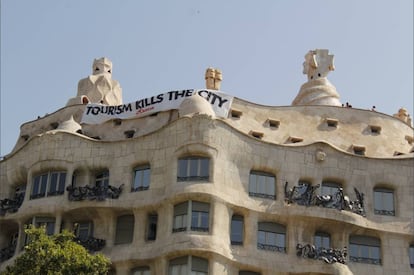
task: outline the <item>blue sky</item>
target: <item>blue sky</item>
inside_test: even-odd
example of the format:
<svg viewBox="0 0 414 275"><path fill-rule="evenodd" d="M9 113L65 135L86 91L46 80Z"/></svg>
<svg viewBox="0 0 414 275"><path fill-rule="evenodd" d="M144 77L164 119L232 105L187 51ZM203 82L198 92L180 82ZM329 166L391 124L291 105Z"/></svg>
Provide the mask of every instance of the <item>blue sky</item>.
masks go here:
<svg viewBox="0 0 414 275"><path fill-rule="evenodd" d="M391 115L404 105L413 117L413 0L349 0L345 1L323 0L263 1L219 0L136 1L132 0L113 1L97 0L1 0L1 123L0 156L9 154L18 138L20 125L63 107L68 99L76 95L78 81L90 74L93 59L105 56L113 61L113 78L119 81L123 89L123 101L128 102L176 89L204 88L204 72L208 66L219 67L223 72L222 92L263 105L280 106L290 105L307 77L301 73L304 56L310 49L325 48L335 55L335 70L327 77L337 88L342 103L349 102L356 108L369 109L375 104L378 111Z"/></svg>

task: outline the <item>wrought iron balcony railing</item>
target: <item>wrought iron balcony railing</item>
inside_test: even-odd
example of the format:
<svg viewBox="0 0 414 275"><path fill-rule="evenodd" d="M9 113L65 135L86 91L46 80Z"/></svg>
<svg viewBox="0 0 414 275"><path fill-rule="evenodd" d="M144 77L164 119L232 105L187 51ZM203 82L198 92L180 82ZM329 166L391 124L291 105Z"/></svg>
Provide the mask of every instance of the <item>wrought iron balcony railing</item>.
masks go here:
<svg viewBox="0 0 414 275"><path fill-rule="evenodd" d="M86 186L82 186L76 187L72 185L67 187L68 195L68 199L71 201L80 201L88 199L91 200L95 200L102 201L108 198L113 199L118 199L122 191L123 185L122 183L120 187L115 187L110 185L106 186L92 186L94 187Z"/></svg>
<svg viewBox="0 0 414 275"><path fill-rule="evenodd" d="M100 251L106 244L106 240L102 239L98 239L93 237L90 237L86 238L75 238L74 241L86 248L88 251L93 252Z"/></svg>
<svg viewBox="0 0 414 275"><path fill-rule="evenodd" d="M357 198L355 201L351 201L348 196L344 195L342 188L338 188L338 191L333 195L317 195L315 191L321 186L319 184L314 186L307 184L301 184L292 188L288 190L288 184L286 181L285 186L285 200L288 204L295 203L300 205L309 206L319 206L329 208L334 208L340 210L344 210L352 212L365 217L366 214L364 206L364 194L360 192L355 188L354 189Z"/></svg>
<svg viewBox="0 0 414 275"><path fill-rule="evenodd" d="M350 261L354 262L370 264L381 265L381 259L377 258L373 258L359 257L351 256L349 257Z"/></svg>
<svg viewBox="0 0 414 275"><path fill-rule="evenodd" d="M297 256L300 257L318 260L324 261L326 263L339 263L346 264L347 250L347 246L342 249L324 248L320 247L318 248L314 245L310 244L302 245L298 243L296 247L297 251Z"/></svg>
<svg viewBox="0 0 414 275"><path fill-rule="evenodd" d="M285 253L286 251L286 247L282 247L274 245L259 243L257 243L257 248L263 250L273 251Z"/></svg>
<svg viewBox="0 0 414 275"><path fill-rule="evenodd" d="M16 249L16 243L12 244L10 244L10 245L2 249L0 249L0 262L6 261L7 260L13 257L14 254Z"/></svg>
<svg viewBox="0 0 414 275"><path fill-rule="evenodd" d="M3 215L7 212L12 213L14 213L18 211L23 202L25 194L23 193L16 193L13 199L9 199L7 198L0 200L0 214Z"/></svg>

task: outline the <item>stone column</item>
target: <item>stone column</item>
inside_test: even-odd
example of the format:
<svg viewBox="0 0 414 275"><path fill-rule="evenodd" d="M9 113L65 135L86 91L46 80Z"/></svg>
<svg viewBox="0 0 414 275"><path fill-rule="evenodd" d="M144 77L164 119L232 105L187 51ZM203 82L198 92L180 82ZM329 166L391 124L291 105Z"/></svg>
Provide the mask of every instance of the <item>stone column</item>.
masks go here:
<svg viewBox="0 0 414 275"><path fill-rule="evenodd" d="M62 221L62 211L61 213L60 211L56 213L55 219L55 223L54 234L59 234L60 232Z"/></svg>

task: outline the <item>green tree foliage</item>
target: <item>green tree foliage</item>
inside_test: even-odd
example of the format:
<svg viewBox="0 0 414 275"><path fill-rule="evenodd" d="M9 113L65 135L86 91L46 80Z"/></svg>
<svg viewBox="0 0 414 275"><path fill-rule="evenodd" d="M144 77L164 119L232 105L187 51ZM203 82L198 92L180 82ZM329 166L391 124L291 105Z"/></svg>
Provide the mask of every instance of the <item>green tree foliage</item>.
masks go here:
<svg viewBox="0 0 414 275"><path fill-rule="evenodd" d="M74 237L73 233L66 231L56 235L50 236L46 235L44 226L40 228L29 227L25 231L30 241L25 247L23 253L17 258L12 266L8 266L5 271L0 275L33 275L37 274L46 275L71 275L94 274L94 275L107 274L110 266L110 260L101 254L92 255L81 245L73 241Z"/></svg>

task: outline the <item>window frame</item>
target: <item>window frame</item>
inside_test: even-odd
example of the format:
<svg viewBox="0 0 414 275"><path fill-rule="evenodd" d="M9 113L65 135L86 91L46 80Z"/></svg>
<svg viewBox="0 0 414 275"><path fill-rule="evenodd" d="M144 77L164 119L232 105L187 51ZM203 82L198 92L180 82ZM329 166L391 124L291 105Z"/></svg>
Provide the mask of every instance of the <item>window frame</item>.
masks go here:
<svg viewBox="0 0 414 275"><path fill-rule="evenodd" d="M96 187L105 188L107 188L109 185L109 180L110 174L108 169L107 169L100 171L96 173L95 174L94 182Z"/></svg>
<svg viewBox="0 0 414 275"><path fill-rule="evenodd" d="M371 264L380 265L382 264L382 260L381 241L379 238L369 236L361 235L351 235L349 238L349 247L348 251L349 259L352 262ZM377 251L379 257L375 257L375 251ZM362 254L365 253L368 252L367 257ZM354 255L355 248L358 254Z"/></svg>
<svg viewBox="0 0 414 275"><path fill-rule="evenodd" d="M209 260L206 258L190 255L186 256L183 256L174 258L169 260L168 267L168 275L182 274L201 275L208 275L209 273ZM179 267L178 273L173 271L174 267Z"/></svg>
<svg viewBox="0 0 414 275"><path fill-rule="evenodd" d="M131 275L151 275L151 270L149 266L140 266L133 268L131 271Z"/></svg>
<svg viewBox="0 0 414 275"><path fill-rule="evenodd" d="M379 215L390 216L394 216L396 215L395 202L395 194L394 190L390 188L376 187L373 191L373 198L374 214ZM391 193L391 198L392 210L386 209L385 210L387 203L387 199L384 197ZM377 205L377 194L381 194L381 205Z"/></svg>
<svg viewBox="0 0 414 275"><path fill-rule="evenodd" d="M114 243L115 245L130 244L132 243L134 239L135 223L135 216L132 214L123 214L125 215L121 215L117 216L116 223L115 234ZM130 227L127 226L132 226L132 230ZM121 219L126 219L122 221ZM123 222L123 224L119 223ZM128 234L128 236L125 235Z"/></svg>
<svg viewBox="0 0 414 275"><path fill-rule="evenodd" d="M256 197L274 200L276 200L276 195L277 191L276 186L277 180L276 175L266 172L255 170L251 170L249 174L248 192L250 197ZM265 191L260 192L261 187L258 185L265 185L261 188ZM252 180L254 176L254 181ZM273 190L273 195L272 193Z"/></svg>
<svg viewBox="0 0 414 275"><path fill-rule="evenodd" d="M147 215L147 228L146 237L146 241L155 241L157 237L158 219L158 214L156 213L151 213Z"/></svg>
<svg viewBox="0 0 414 275"><path fill-rule="evenodd" d="M257 248L261 250L265 250L269 251L287 253L287 239L286 226L275 222L258 222L257 237ZM280 237L283 237L283 246L278 245ZM264 236L265 241L263 244L260 240L264 238L260 236Z"/></svg>
<svg viewBox="0 0 414 275"><path fill-rule="evenodd" d="M211 167L210 163L211 161L210 157L204 156L190 156L186 157L182 157L178 159L177 166L177 182L187 182L191 181L204 182L208 182L210 179L210 171ZM195 167L196 171L193 171ZM203 166L206 164L206 167ZM195 172L195 175L192 174Z"/></svg>
<svg viewBox="0 0 414 275"><path fill-rule="evenodd" d="M151 180L151 168L149 164L145 164L147 165L141 165L134 168L133 180L131 188L131 192L135 192L148 190L150 186ZM136 179L139 178L139 180Z"/></svg>
<svg viewBox="0 0 414 275"><path fill-rule="evenodd" d="M409 257L410 267L414 269L414 244L412 244L409 246L409 250L408 253Z"/></svg>
<svg viewBox="0 0 414 275"><path fill-rule="evenodd" d="M93 236L94 226L93 221L89 220L85 221L83 221L75 222L75 235L78 239L82 240L86 240ZM80 234L80 231L86 229L87 231L87 235L86 237L82 237ZM82 227L84 228L81 228Z"/></svg>
<svg viewBox="0 0 414 275"><path fill-rule="evenodd" d="M60 195L64 195L66 184L67 171L59 170L52 170L42 173L38 174L32 178L32 184L31 188L30 199L35 199ZM53 190L51 190L53 186Z"/></svg>
<svg viewBox="0 0 414 275"><path fill-rule="evenodd" d="M317 249L327 249L331 248L331 236L329 233L322 231L319 231L315 232L313 240L314 244ZM327 242L326 241L328 242L328 245L326 246L323 244ZM318 239L320 239L320 241L319 241ZM320 242L320 244L318 243Z"/></svg>
<svg viewBox="0 0 414 275"><path fill-rule="evenodd" d="M241 245L241 247L244 243L244 216L237 214L233 214L231 218L230 225L230 241L231 245ZM235 232L236 230L234 223L236 223L236 222L241 224L241 232Z"/></svg>
<svg viewBox="0 0 414 275"><path fill-rule="evenodd" d="M190 200L174 205L173 224L172 232L174 233L186 231L203 232L209 232L210 228L210 208L211 206L209 202L206 202ZM206 225L205 220L208 220ZM191 213L191 215L188 214Z"/></svg>

